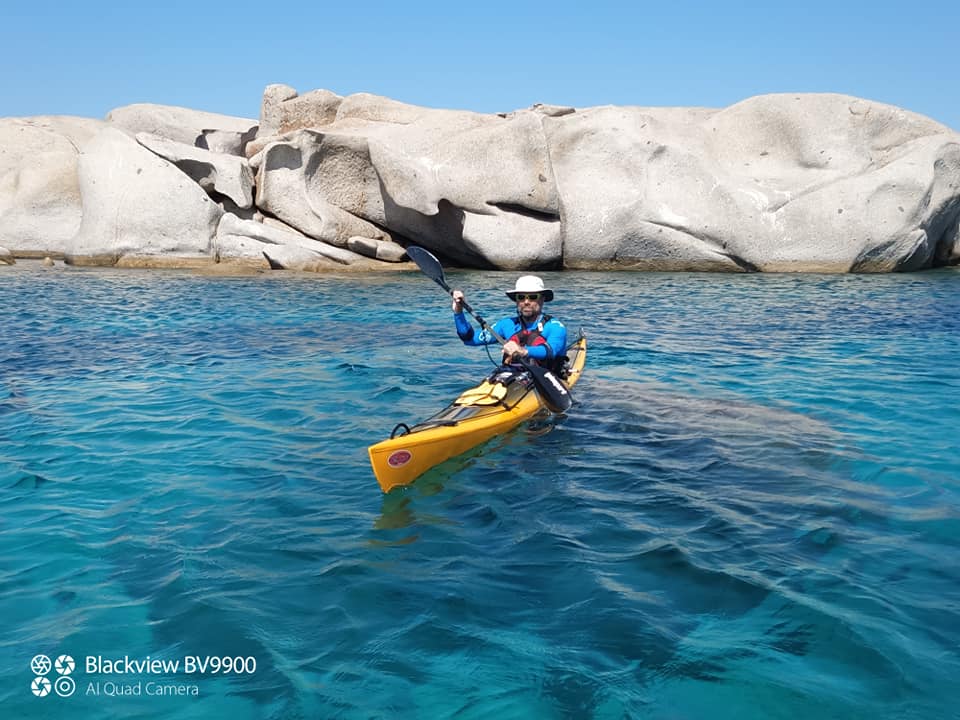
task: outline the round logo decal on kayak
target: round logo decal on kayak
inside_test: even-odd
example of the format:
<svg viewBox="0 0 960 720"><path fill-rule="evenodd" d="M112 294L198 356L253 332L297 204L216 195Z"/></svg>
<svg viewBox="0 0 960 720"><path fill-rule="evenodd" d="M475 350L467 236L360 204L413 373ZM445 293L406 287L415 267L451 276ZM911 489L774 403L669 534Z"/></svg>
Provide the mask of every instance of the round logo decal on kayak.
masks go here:
<svg viewBox="0 0 960 720"><path fill-rule="evenodd" d="M409 462L413 455L407 450L397 450L389 456L387 461L390 466L396 468L401 467Z"/></svg>

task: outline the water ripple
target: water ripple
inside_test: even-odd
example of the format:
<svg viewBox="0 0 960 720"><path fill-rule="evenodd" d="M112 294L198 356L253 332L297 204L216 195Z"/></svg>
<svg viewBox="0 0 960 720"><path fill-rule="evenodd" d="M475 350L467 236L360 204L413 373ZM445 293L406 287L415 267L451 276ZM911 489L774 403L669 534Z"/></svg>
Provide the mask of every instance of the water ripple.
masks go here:
<svg viewBox="0 0 960 720"><path fill-rule="evenodd" d="M740 276L568 273L548 278L559 291L554 310L574 328L581 317L592 341L587 370L569 415L518 430L432 470L411 487L382 497L367 465L365 448L395 425L430 415L488 367L486 357L457 343L443 299L418 275L201 278L182 273L65 269L52 273L27 263L0 269L0 295L16 330L0 333L0 603L8 631L0 639L0 670L15 683L0 688L5 713L14 718L35 711L28 664L35 652L170 657L227 653L258 658L253 678L199 678L201 698L149 705L141 698L114 698L108 709L116 717L707 717L928 718L955 715L960 611L956 598L960 502L953 428L960 425L953 360L960 331L959 274L947 271L906 276ZM495 312L513 276L502 273L450 273L480 307ZM74 697L72 717L102 716L103 698Z"/></svg>

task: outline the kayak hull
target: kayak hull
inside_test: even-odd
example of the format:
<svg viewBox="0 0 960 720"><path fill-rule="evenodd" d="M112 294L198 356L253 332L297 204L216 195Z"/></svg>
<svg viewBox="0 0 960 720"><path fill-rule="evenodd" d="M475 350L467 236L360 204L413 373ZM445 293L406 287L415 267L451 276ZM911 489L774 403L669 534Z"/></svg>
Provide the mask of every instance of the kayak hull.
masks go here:
<svg viewBox="0 0 960 720"><path fill-rule="evenodd" d="M541 412L549 412L529 377L509 378L505 372L494 382L489 378L464 393L446 408L427 420L409 429L408 433L385 440L369 447L368 452L373 470L381 489L385 492L410 483L429 469L515 427ZM570 388L577 382L584 366L586 355L586 338L581 337L568 348L568 375L564 383ZM502 376L509 383L505 386L499 381Z"/></svg>

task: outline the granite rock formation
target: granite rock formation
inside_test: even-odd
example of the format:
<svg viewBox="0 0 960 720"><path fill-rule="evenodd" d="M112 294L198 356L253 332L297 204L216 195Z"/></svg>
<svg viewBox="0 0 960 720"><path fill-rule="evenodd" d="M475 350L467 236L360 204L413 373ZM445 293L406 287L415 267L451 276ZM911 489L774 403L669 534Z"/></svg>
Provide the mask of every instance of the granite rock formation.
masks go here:
<svg viewBox="0 0 960 720"><path fill-rule="evenodd" d="M15 256L63 255L71 262L168 265L214 262L306 269L391 267L405 258L404 246L417 243L462 266L520 270L542 268L673 270L883 272L960 263L960 134L927 118L889 105L833 94L780 94L754 97L724 109L619 107L573 108L541 105L500 115L425 108L363 93L342 97L324 89L300 95L290 86L270 85L264 92L259 121L154 105L137 105L112 111L104 121L60 117L0 120L0 242Z"/></svg>

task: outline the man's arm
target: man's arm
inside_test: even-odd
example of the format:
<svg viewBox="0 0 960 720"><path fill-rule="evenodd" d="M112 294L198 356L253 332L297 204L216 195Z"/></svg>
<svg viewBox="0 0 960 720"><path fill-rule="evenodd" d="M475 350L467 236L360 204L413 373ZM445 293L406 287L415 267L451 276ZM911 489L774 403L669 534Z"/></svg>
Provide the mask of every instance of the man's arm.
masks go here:
<svg viewBox="0 0 960 720"><path fill-rule="evenodd" d="M494 344L498 342L489 331L485 329L478 331L474 329L465 315L462 310L459 312L455 312L454 317L457 333L463 343L469 346L480 346ZM493 328L503 336L505 329L502 325L504 321L500 320Z"/></svg>
<svg viewBox="0 0 960 720"><path fill-rule="evenodd" d="M544 327L542 336L548 345L535 345L527 348L528 356L532 359L543 361L552 359L565 353L567 344L567 332L565 326L559 321L555 319L551 319Z"/></svg>

